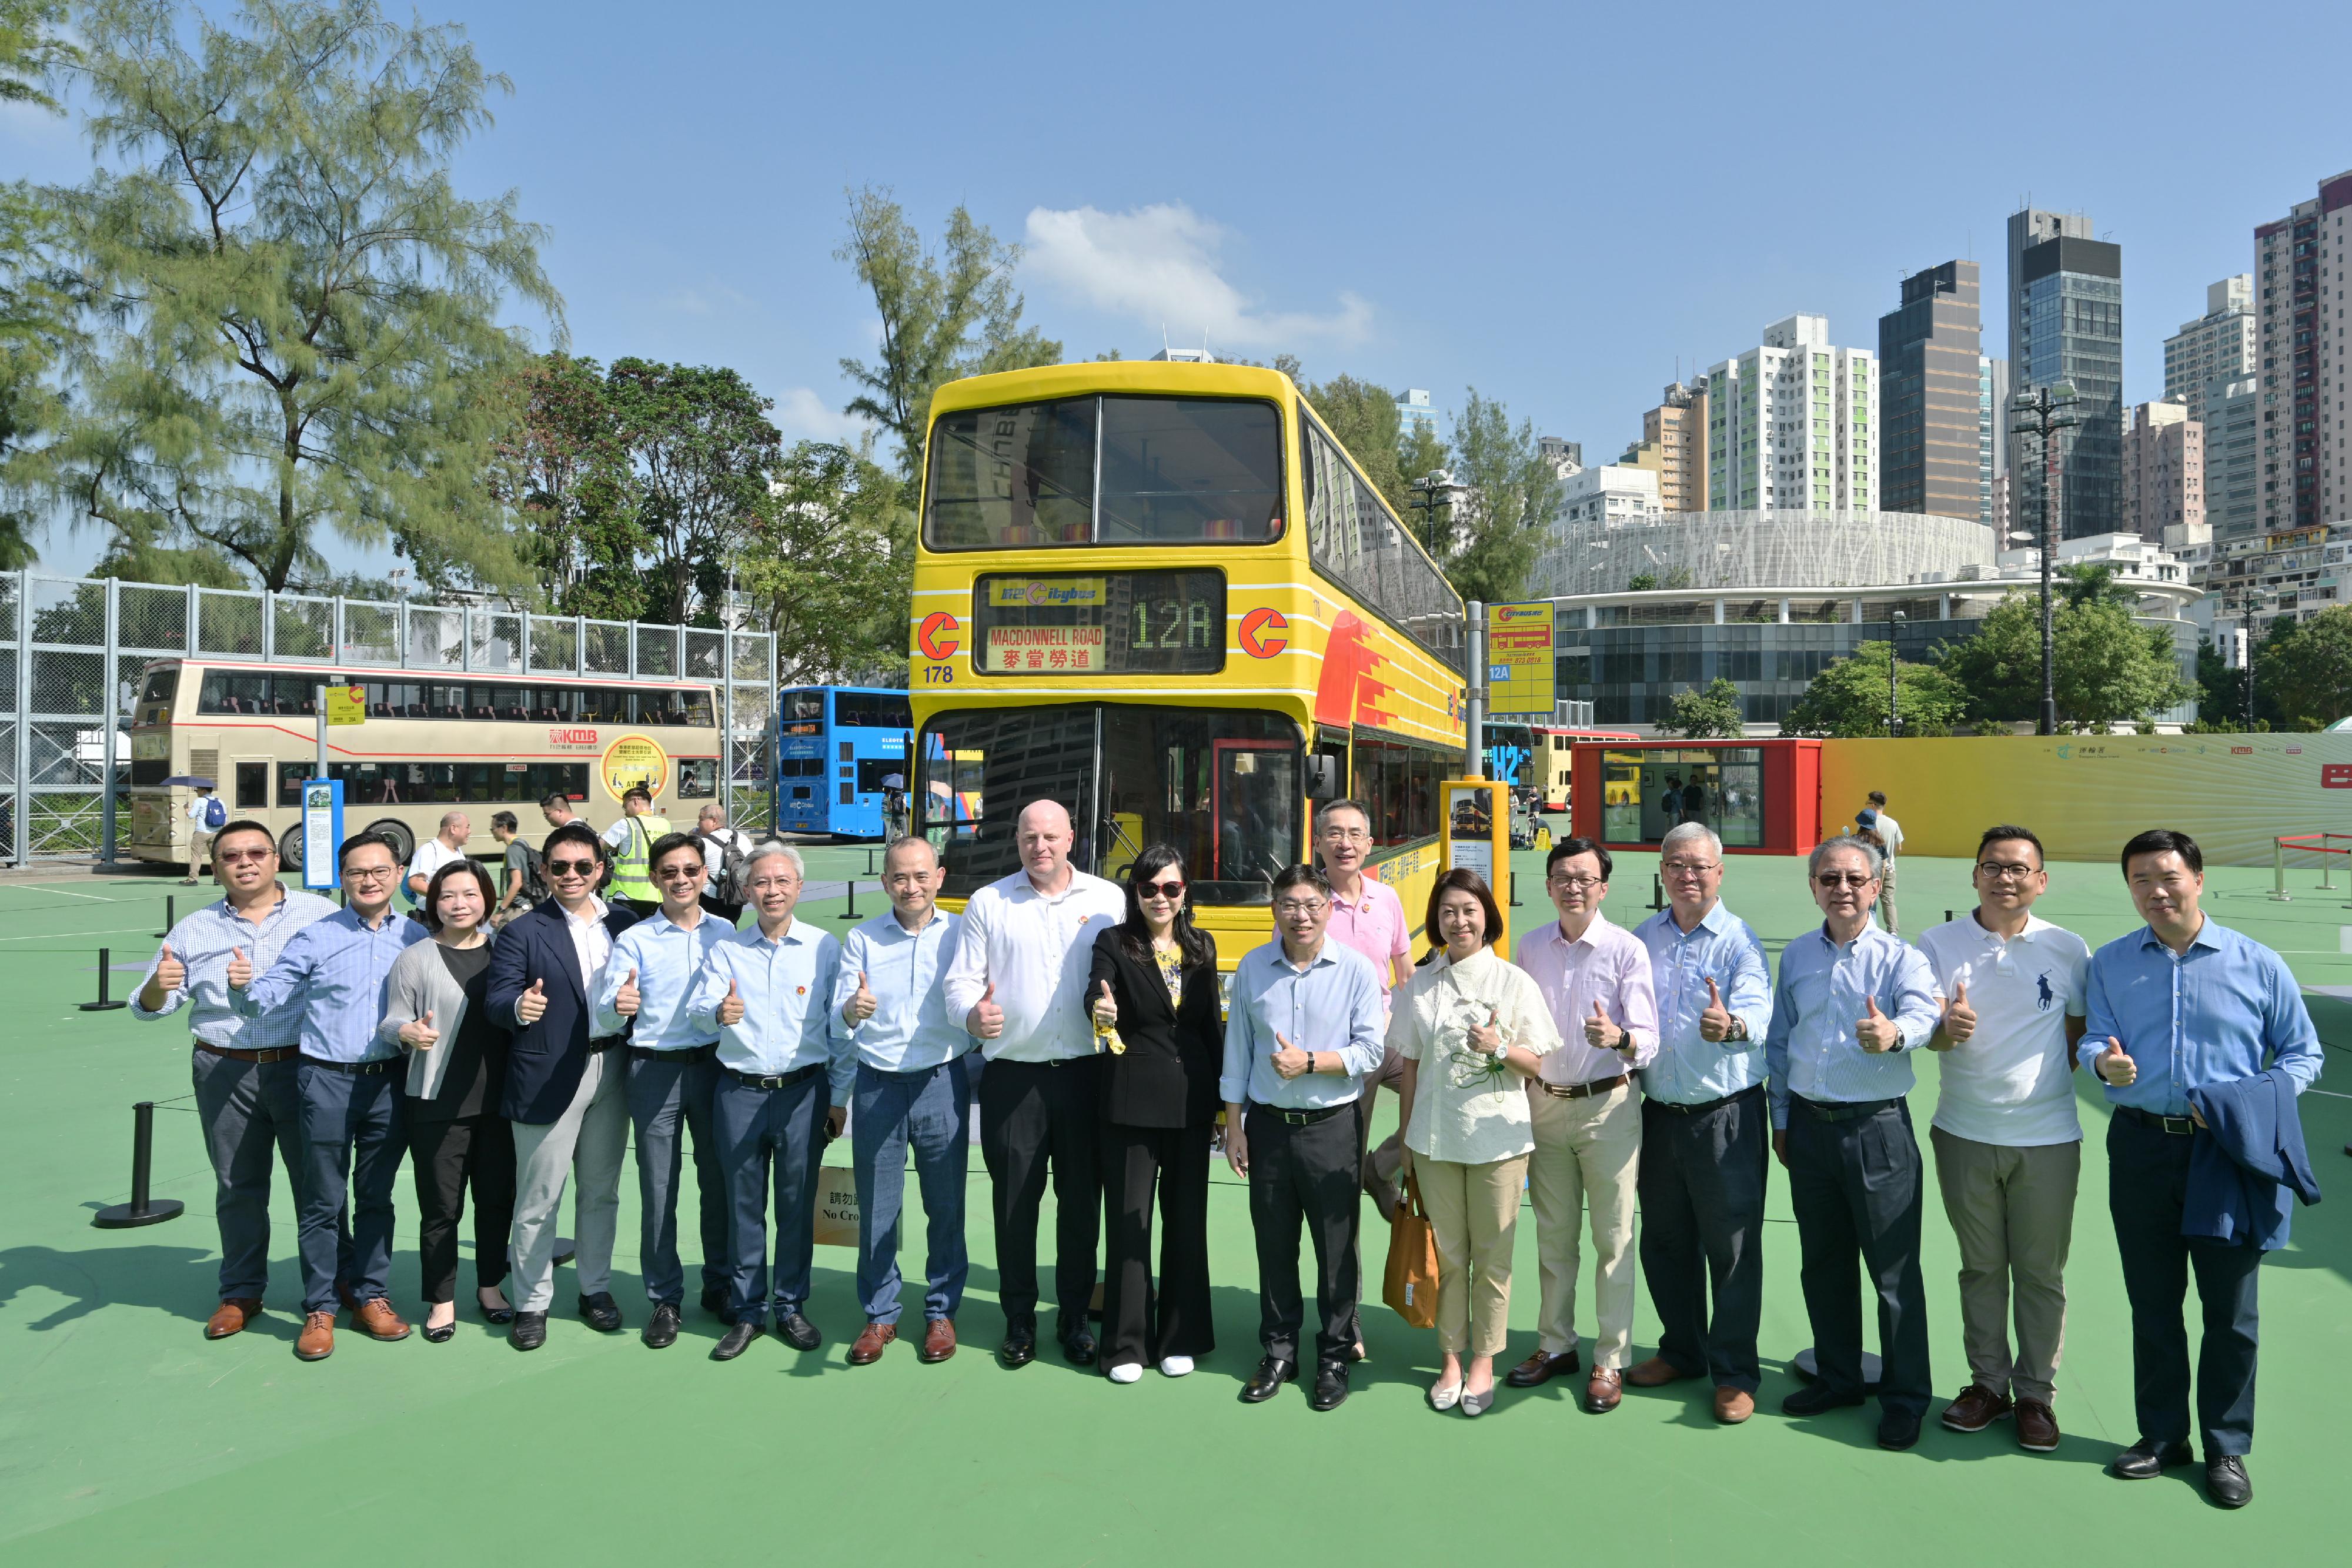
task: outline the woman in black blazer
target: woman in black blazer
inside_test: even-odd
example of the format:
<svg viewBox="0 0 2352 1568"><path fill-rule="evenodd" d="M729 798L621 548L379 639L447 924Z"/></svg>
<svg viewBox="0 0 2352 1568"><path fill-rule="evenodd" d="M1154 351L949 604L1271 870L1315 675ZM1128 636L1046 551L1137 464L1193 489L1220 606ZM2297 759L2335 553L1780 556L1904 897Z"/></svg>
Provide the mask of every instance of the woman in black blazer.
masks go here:
<svg viewBox="0 0 2352 1568"><path fill-rule="evenodd" d="M1101 1077L1102 1165L1108 1242L1101 1364L1114 1383L1134 1383L1153 1360L1168 1376L1184 1376L1213 1347L1206 1228L1211 1145L1223 1051L1214 940L1193 926L1185 900L1185 871L1176 850L1157 843L1141 852L1128 873L1126 920L1097 936L1088 988L1089 1011L1113 1052ZM1156 1296L1150 1262L1155 1182L1163 1233Z"/></svg>

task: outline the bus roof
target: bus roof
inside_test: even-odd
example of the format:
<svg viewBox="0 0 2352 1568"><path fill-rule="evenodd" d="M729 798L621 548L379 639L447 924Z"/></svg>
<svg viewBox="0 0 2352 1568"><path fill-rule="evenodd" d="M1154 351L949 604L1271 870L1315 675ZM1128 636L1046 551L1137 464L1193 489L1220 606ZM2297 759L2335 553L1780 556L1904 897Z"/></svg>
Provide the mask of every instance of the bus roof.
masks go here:
<svg viewBox="0 0 2352 1568"><path fill-rule="evenodd" d="M588 674L560 671L507 672L407 666L337 664L293 659L267 660L194 654L156 656L143 661L141 671L189 664L209 668L310 674L334 677L322 684L345 685L370 680L404 680L420 683L478 682L496 685L687 685L714 687L720 684L719 677L596 673Z"/></svg>
<svg viewBox="0 0 2352 1568"><path fill-rule="evenodd" d="M943 413L1107 392L1180 395L1262 397L1282 403L1297 393L1297 387L1284 372L1255 366L1160 361L1112 361L1069 363L982 375L945 383L935 391L929 415L933 421Z"/></svg>

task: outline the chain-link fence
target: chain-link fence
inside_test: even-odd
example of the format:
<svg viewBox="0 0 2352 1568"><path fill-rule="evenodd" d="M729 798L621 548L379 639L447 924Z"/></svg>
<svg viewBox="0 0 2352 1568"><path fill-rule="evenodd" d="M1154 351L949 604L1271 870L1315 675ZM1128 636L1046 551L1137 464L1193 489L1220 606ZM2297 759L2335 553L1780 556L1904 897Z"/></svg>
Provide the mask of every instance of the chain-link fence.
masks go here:
<svg viewBox="0 0 2352 1568"><path fill-rule="evenodd" d="M129 727L144 663L162 657L208 657L361 671L403 669L541 678L580 674L715 683L730 775L728 802L737 825L758 831L775 822L770 730L775 705L775 652L772 633L543 616L495 605L431 605L0 573L0 852L16 863L40 858L114 857L120 825L129 821Z"/></svg>

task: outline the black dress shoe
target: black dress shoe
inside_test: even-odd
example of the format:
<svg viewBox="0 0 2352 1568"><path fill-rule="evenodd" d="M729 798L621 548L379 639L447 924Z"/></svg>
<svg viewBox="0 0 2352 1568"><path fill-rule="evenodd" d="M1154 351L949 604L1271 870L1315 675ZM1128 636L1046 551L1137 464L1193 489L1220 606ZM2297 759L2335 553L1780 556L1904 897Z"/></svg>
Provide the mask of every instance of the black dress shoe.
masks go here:
<svg viewBox="0 0 2352 1568"><path fill-rule="evenodd" d="M427 1325L423 1327L421 1331L423 1337L427 1343L443 1343L450 1340L454 1334L455 1326L454 1322L437 1327Z"/></svg>
<svg viewBox="0 0 2352 1568"><path fill-rule="evenodd" d="M2115 1457L2109 1467L2109 1473L2118 1479L2137 1479L2158 1478L2165 1469L2184 1466L2192 1462L2194 1455L2186 1440L2165 1444L2146 1437Z"/></svg>
<svg viewBox="0 0 2352 1568"><path fill-rule="evenodd" d="M1297 1379L1297 1364L1290 1360L1269 1354L1265 1356L1240 1393L1240 1402L1254 1404L1262 1403L1273 1397L1284 1385Z"/></svg>
<svg viewBox="0 0 2352 1568"><path fill-rule="evenodd" d="M541 1347L545 1343L548 1314L544 1312L519 1311L514 1315L509 1334L509 1342L519 1351L531 1351Z"/></svg>
<svg viewBox="0 0 2352 1568"><path fill-rule="evenodd" d="M1074 1365L1089 1365L1096 1362L1097 1354L1097 1343L1091 1333L1082 1329L1076 1333L1063 1337L1061 1342L1065 1357Z"/></svg>
<svg viewBox="0 0 2352 1568"><path fill-rule="evenodd" d="M517 1313L511 1306L492 1307L482 1302L478 1293L476 1305L484 1322L496 1326L503 1326L512 1323Z"/></svg>
<svg viewBox="0 0 2352 1568"><path fill-rule="evenodd" d="M1539 1349L1513 1367L1504 1379L1508 1385L1517 1388L1530 1388L1538 1386L1552 1377L1576 1372L1580 1366L1578 1353L1572 1348L1555 1356Z"/></svg>
<svg viewBox="0 0 2352 1568"><path fill-rule="evenodd" d="M759 1319L735 1322L710 1352L710 1358L716 1361L730 1361L742 1354L760 1335L765 1325Z"/></svg>
<svg viewBox="0 0 2352 1568"><path fill-rule="evenodd" d="M822 1342L820 1331L798 1311L785 1312L775 1324L776 1335L796 1350L805 1352L816 1350Z"/></svg>
<svg viewBox="0 0 2352 1568"><path fill-rule="evenodd" d="M2206 1487L2210 1500L2217 1506L2232 1510L2245 1506L2252 1499L2251 1482L2241 1458L2236 1456L2211 1456L2206 1462Z"/></svg>
<svg viewBox="0 0 2352 1568"><path fill-rule="evenodd" d="M1018 1328L1008 1330L1000 1349L1000 1359L1008 1369L1015 1369L1024 1366L1034 1360L1035 1353L1035 1338L1034 1330Z"/></svg>
<svg viewBox="0 0 2352 1568"><path fill-rule="evenodd" d="M1310 1409L1318 1412L1329 1411L1344 1402L1349 1395L1349 1368L1346 1363L1325 1363L1318 1365L1308 1402Z"/></svg>
<svg viewBox="0 0 2352 1568"><path fill-rule="evenodd" d="M732 1322L733 1316L729 1290L723 1286L705 1286L701 1291L699 1303L701 1310L727 1322Z"/></svg>
<svg viewBox="0 0 2352 1568"><path fill-rule="evenodd" d="M679 1332L680 1315L676 1304L665 1302L656 1306L642 1334L643 1343L651 1348L667 1348L674 1344Z"/></svg>
<svg viewBox="0 0 2352 1568"><path fill-rule="evenodd" d="M616 1333L624 1326L622 1313L614 1299L609 1291L578 1297L578 1315L588 1325L601 1333Z"/></svg>
<svg viewBox="0 0 2352 1568"><path fill-rule="evenodd" d="M1889 1409L1883 1412L1877 1433L1877 1444L1882 1448L1897 1451L1907 1450L1915 1447L1919 1439L1922 1425L1920 1413L1906 1410Z"/></svg>
<svg viewBox="0 0 2352 1568"><path fill-rule="evenodd" d="M1865 1403L1863 1393L1842 1394L1832 1392L1825 1384L1815 1383L1798 1389L1783 1398L1780 1406L1783 1413L1794 1416L1810 1416L1840 1407L1858 1406Z"/></svg>

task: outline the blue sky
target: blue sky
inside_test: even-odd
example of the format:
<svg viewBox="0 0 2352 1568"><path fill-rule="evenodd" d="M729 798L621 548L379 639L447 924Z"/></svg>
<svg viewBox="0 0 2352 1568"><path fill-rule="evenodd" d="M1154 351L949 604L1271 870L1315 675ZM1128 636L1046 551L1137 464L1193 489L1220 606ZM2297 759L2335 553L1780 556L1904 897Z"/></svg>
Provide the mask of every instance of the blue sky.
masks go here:
<svg viewBox="0 0 2352 1568"><path fill-rule="evenodd" d="M2124 252L2128 398L2161 395L2161 339L2202 310L2205 284L2250 267L2252 230L2352 163L2352 131L2331 77L2285 78L2294 62L2345 57L2352 8L2309 2L2270 8L2268 47L2227 6L2161 5L1517 6L1454 5L835 5L421 1L423 15L463 22L485 63L516 86L458 168L469 190L518 189L524 212L552 231L546 253L578 352L732 364L772 397L788 436L841 434L839 358L868 350L876 319L835 250L848 184L889 184L929 234L959 200L1002 237L1026 242L1028 316L1076 356L1156 351L1161 335L1256 360L1293 351L1314 379L1343 371L1457 402L1470 384L1601 459L1622 449L1664 382L1752 344L1764 323L1798 310L1827 313L1835 342L1872 346L1903 274L1961 255L1983 264L1990 353L2003 354L2001 227L2021 203L2086 211ZM42 178L79 178L88 155L69 126L0 115L0 162ZM54 538L47 559L67 567L95 554L95 542Z"/></svg>

